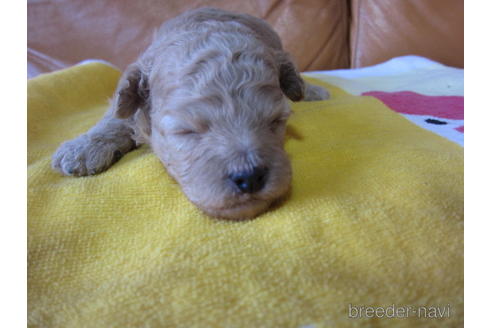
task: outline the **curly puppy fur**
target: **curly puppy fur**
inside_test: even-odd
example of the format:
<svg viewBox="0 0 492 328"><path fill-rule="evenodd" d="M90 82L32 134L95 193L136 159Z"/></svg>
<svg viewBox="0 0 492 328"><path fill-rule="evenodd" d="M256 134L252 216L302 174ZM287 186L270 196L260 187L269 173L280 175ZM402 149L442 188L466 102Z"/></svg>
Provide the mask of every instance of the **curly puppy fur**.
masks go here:
<svg viewBox="0 0 492 328"><path fill-rule="evenodd" d="M263 212L276 200L285 195L289 188L291 179L291 167L283 146L286 123L291 111L286 97L293 101L327 99L329 95L325 89L307 84L303 81L289 56L283 49L279 37L266 22L249 15L232 13L216 9L207 8L187 12L167 22L158 30L152 43L136 62L127 68L118 84L111 106L101 121L83 135L62 144L53 156L52 167L65 175L82 176L96 174L105 170L126 153L143 143L149 144L165 166L169 174L175 178L190 201L211 216L230 219L252 218Z"/></svg>

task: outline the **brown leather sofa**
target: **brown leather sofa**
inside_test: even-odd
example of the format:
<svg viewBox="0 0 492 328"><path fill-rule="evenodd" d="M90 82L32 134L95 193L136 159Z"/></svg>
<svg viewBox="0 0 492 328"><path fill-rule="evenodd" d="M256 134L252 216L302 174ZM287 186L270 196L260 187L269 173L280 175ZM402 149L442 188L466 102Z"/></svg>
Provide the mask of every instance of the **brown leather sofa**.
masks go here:
<svg viewBox="0 0 492 328"><path fill-rule="evenodd" d="M28 77L66 67L90 58L104 59L123 69L135 59L150 42L154 29L163 22L186 10L206 6L247 13L266 19L280 35L286 48L294 57L301 71L359 67L376 64L397 56L411 54L424 56L450 66L463 67L464 55L464 0L225 0L54 0L28 0L27 10L28 34Z"/></svg>

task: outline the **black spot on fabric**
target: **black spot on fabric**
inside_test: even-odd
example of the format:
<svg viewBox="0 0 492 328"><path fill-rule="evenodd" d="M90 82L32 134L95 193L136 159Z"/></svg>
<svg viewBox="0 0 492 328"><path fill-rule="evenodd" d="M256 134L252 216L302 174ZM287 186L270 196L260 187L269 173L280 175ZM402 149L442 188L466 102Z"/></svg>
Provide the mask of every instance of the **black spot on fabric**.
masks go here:
<svg viewBox="0 0 492 328"><path fill-rule="evenodd" d="M427 119L424 121L431 124L440 125L444 125L448 124L447 122L434 119L429 119L431 118Z"/></svg>

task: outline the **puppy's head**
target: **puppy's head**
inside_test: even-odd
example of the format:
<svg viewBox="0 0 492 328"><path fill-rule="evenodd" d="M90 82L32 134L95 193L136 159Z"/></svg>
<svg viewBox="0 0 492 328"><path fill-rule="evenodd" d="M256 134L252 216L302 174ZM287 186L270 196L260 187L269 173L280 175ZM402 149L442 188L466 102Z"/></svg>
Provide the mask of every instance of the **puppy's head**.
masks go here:
<svg viewBox="0 0 492 328"><path fill-rule="evenodd" d="M126 73L138 80L124 84L125 88L119 90L118 113L123 117L134 114L137 122L137 134L150 144L169 172L179 183L187 197L202 210L212 216L230 219L240 219L251 218L266 210L272 203L287 193L291 179L291 166L283 147L286 124L291 111L286 96L296 101L303 98L304 84L290 61L283 62L271 54L248 52L222 53L211 51L171 76L168 69L155 67L147 77L140 72ZM121 100L129 94L132 86L137 99ZM140 110L135 111L135 103L139 103ZM140 90L148 84L147 93Z"/></svg>

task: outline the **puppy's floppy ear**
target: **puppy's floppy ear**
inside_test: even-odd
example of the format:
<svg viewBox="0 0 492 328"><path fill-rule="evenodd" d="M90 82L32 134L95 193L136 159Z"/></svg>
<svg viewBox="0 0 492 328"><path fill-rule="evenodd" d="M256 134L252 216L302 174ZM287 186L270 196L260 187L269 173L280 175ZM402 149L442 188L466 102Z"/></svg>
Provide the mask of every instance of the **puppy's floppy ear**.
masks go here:
<svg viewBox="0 0 492 328"><path fill-rule="evenodd" d="M289 55L283 51L277 54L277 60L279 72L279 78L280 86L283 92L287 97L293 101L299 101L304 98L305 84Z"/></svg>
<svg viewBox="0 0 492 328"><path fill-rule="evenodd" d="M116 108L116 116L120 118L127 118L135 113L137 109L145 107L148 103L149 93L148 81L147 76L143 73L138 64L131 64L125 71L119 82L115 96Z"/></svg>

